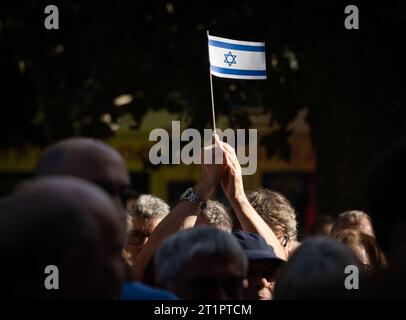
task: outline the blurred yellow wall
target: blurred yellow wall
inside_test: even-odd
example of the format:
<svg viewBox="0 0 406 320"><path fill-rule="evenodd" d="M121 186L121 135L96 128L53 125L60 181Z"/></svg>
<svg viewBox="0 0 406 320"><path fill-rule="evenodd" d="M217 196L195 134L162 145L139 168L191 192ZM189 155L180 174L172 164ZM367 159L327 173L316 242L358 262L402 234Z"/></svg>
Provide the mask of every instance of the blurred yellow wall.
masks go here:
<svg viewBox="0 0 406 320"><path fill-rule="evenodd" d="M166 111L149 112L144 118L138 130L131 130L133 120L129 115L122 117L118 124L118 129L114 137L107 142L120 151L124 157L131 172L149 172L150 192L166 200L169 196L168 183L175 182L197 181L200 175L200 167L196 165L164 165L157 169L146 169L143 164L148 161L149 150L154 142L149 142L149 132L156 128L164 128L170 131L172 120L181 120L182 129L187 128L188 120L177 114L171 114ZM293 132L289 142L292 149L292 156L289 162L275 156L271 159L267 158L264 148L259 146L258 153L258 168L254 175L244 177L246 188L250 189L260 186L263 173L268 172L313 172L315 168L315 160L310 135L310 130L304 120L307 111L302 111L291 125ZM0 172L17 173L32 172L42 150L34 147L27 147L20 150L13 149L9 150L0 150ZM262 136L272 131L274 129L267 127L270 115L259 109L250 111L253 127L258 129L258 143ZM218 128L227 129L228 122L226 117L218 117Z"/></svg>

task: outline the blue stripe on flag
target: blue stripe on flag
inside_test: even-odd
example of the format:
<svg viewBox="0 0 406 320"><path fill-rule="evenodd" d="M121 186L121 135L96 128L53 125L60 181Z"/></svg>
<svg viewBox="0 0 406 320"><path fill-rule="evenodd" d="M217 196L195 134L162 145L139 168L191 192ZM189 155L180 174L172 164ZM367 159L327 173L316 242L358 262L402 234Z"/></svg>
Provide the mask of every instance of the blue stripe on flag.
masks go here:
<svg viewBox="0 0 406 320"><path fill-rule="evenodd" d="M209 40L208 43L209 45L222 48L238 50L242 51L261 52L265 52L265 46L242 45L238 44L233 44L219 41L213 40Z"/></svg>
<svg viewBox="0 0 406 320"><path fill-rule="evenodd" d="M231 69L218 67L211 65L210 67L212 71L219 73L234 75L251 76L266 76L266 70L251 70L235 69Z"/></svg>

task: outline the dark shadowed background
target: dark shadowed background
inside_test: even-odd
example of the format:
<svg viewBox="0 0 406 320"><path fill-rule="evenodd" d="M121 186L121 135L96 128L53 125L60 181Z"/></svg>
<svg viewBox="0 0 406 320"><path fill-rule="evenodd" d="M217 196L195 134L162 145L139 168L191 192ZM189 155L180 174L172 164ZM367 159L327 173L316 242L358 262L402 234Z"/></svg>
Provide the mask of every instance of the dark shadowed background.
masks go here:
<svg viewBox="0 0 406 320"><path fill-rule="evenodd" d="M134 120L132 126L135 131L149 111L165 110L186 115L191 119L189 126L200 130L210 127L211 119L206 29L215 35L243 40L266 41L267 47L268 81L237 81L215 78L214 83L217 113L225 115L234 129L254 127L249 118L250 108L262 108L271 114L269 128L277 124L277 128L260 140L270 158L276 154L287 161L291 156L289 123L294 120L300 110L308 110L306 120L309 125L316 162L314 173L310 175L283 175L299 190L290 198L301 212L308 207L309 179L315 183L315 211L320 214L335 214L350 208L365 209L366 167L382 150L406 134L406 108L404 31L406 27L406 1L325 1L321 3L310 1L254 1L250 0L236 1L53 1L60 11L60 30L45 30L44 25L46 2L30 0L1 0L0 5L0 158L12 151L44 146L67 137L81 135L109 139L116 133L113 125L125 114L130 114ZM30 172L4 167L0 172L0 193L5 196L19 182L30 177ZM360 30L344 29L344 7L351 4L357 5L360 13ZM138 189L146 192L150 190L149 181L145 174L154 169L147 164L132 177ZM123 106L114 105L115 97L129 93L133 99ZM278 184L271 173L262 177L262 185L273 187ZM171 200L183 186L178 184L170 186ZM104 114L112 118L105 122Z"/></svg>

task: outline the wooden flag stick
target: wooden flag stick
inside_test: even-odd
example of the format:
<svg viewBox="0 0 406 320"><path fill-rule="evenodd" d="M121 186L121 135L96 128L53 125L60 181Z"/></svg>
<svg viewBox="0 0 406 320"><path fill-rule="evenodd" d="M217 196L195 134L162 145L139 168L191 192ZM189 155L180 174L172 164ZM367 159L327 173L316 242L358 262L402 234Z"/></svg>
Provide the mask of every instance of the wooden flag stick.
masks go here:
<svg viewBox="0 0 406 320"><path fill-rule="evenodd" d="M215 113L214 100L213 87L212 76L210 66L210 55L209 57L209 69L210 81L211 95L212 111L213 125L213 129L215 133L216 131L216 124ZM209 39L209 32L207 29L207 35ZM209 46L207 47L209 48ZM209 51L209 49L207 50Z"/></svg>

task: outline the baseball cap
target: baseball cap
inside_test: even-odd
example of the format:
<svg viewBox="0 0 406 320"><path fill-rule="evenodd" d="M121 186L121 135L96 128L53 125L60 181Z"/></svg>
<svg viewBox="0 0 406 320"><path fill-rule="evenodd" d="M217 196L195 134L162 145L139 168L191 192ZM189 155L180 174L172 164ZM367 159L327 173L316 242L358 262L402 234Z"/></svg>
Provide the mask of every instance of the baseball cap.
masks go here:
<svg viewBox="0 0 406 320"><path fill-rule="evenodd" d="M232 233L239 243L243 249L249 261L260 260L272 260L278 263L284 263L285 261L277 257L272 246L268 245L263 237L257 234L241 230L237 230Z"/></svg>

